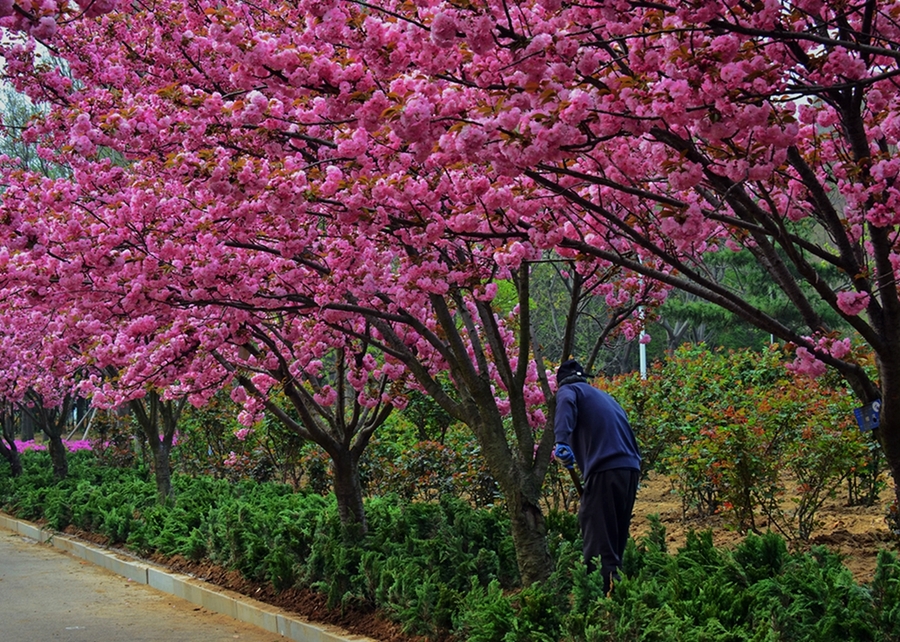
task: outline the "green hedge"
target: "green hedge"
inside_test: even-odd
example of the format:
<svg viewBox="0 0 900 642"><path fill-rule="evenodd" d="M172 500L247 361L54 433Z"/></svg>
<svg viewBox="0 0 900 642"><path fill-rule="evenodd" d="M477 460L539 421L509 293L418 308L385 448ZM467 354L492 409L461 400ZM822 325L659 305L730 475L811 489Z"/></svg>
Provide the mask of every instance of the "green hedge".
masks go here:
<svg viewBox="0 0 900 642"><path fill-rule="evenodd" d="M761 522L791 539L808 540L821 525L819 510L846 483L849 503L875 504L886 482L885 460L873 435L859 430L852 411L859 402L846 386L832 377L812 379L789 372L782 350L724 352L699 346L684 346L663 362L654 364L645 380L634 374L617 378L606 386L627 411L643 453L645 467L672 478L685 512L705 516L721 513L740 532L757 532Z"/></svg>
<svg viewBox="0 0 900 642"><path fill-rule="evenodd" d="M288 486L247 481L235 484L205 477L174 476L177 501L168 506L156 505L155 486L147 470L100 467L90 452L72 453L68 480L55 482L46 453L24 453L25 475L13 480L6 466L0 466L0 506L8 512L61 530L70 524L99 533L144 555L153 552L210 560L279 588L306 586L326 593L332 604L363 603L382 609L412 633L435 637L450 633L467 642L664 641L885 641L900 639L900 564L894 554L882 552L873 582L860 586L835 555L820 547L803 554L789 552L783 539L775 535L750 536L732 552L713 547L710 533L693 534L677 553L666 552L664 530L657 519L648 536L628 545L623 578L610 597L602 595L599 575L586 573L572 515L549 515L549 539L557 566L547 582L523 588L518 585L514 552L505 516L498 510L476 509L457 499L414 504L393 496L368 499L369 534L349 544L343 535L333 498L292 492Z"/></svg>

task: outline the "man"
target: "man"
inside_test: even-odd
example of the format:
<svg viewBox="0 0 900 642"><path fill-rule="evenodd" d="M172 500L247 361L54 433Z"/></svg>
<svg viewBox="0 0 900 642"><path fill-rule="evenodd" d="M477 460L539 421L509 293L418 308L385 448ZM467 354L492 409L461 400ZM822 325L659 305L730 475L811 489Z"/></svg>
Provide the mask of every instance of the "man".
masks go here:
<svg viewBox="0 0 900 642"><path fill-rule="evenodd" d="M576 463L582 472L584 487L579 510L579 521L584 541L583 546L584 559L589 571L596 569L595 559L599 558L605 593L609 592L613 582L617 579L629 533L629 529L640 475L641 458L633 431L621 406L608 394L588 384L582 368L576 360L567 360L557 370L557 383L555 423L556 457L564 467L571 469Z"/></svg>

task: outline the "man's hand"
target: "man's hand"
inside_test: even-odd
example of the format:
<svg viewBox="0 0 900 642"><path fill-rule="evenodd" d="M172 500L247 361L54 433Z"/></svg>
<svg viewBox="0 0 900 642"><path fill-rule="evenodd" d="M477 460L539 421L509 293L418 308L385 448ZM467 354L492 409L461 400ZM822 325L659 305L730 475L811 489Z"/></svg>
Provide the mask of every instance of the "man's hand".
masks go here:
<svg viewBox="0 0 900 642"><path fill-rule="evenodd" d="M555 447L555 457L566 469L573 469L575 464L575 459L574 454L570 447L566 444L558 443Z"/></svg>

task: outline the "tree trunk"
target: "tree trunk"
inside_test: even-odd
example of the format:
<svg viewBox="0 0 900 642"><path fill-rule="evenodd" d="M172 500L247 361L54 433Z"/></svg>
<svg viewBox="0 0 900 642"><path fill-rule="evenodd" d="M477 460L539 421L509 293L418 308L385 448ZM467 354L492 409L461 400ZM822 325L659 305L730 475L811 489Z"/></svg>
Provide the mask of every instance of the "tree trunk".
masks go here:
<svg viewBox="0 0 900 642"><path fill-rule="evenodd" d="M539 505L541 477L529 467L528 462L517 456L506 441L498 436L503 434L502 421L498 421L497 430L492 431L490 426L476 423L474 419L470 426L476 427L474 431L491 474L497 482L506 503L521 582L523 586L546 580L552 571L553 565L546 537L547 531L545 517Z"/></svg>
<svg viewBox="0 0 900 642"><path fill-rule="evenodd" d="M34 440L35 434L35 421L29 412L20 411L20 433L22 441L30 441Z"/></svg>
<svg viewBox="0 0 900 642"><path fill-rule="evenodd" d="M170 451L172 446L166 444L166 440L157 438L149 440L154 462L154 473L157 490L158 500L160 504L164 504L172 497Z"/></svg>
<svg viewBox="0 0 900 642"><path fill-rule="evenodd" d="M23 472L23 468L20 453L15 448L11 448L8 459L11 469L11 474L14 478L20 476Z"/></svg>
<svg viewBox="0 0 900 642"><path fill-rule="evenodd" d="M367 523L364 510L362 488L359 474L358 457L352 452L342 452L332 456L334 479L333 483L340 519L346 536L352 538L358 537L367 533Z"/></svg>
<svg viewBox="0 0 900 642"><path fill-rule="evenodd" d="M129 404L140 429L139 433L145 440L151 450L159 504L166 504L172 497L170 454L178 421L187 398L176 401L170 400L162 400L157 393L151 392L143 399L134 400Z"/></svg>
<svg viewBox="0 0 900 642"><path fill-rule="evenodd" d="M895 501L890 517L890 526L896 533L900 533L900 364L887 364L882 361L879 365L879 369L882 397L879 426L877 430L877 436L883 448L888 466L894 481Z"/></svg>
<svg viewBox="0 0 900 642"><path fill-rule="evenodd" d="M511 522L511 529L522 586L529 586L535 582L546 580L552 569L552 561L547 543L547 530L545 518L541 509L536 503L528 500L522 492L513 491L505 493Z"/></svg>
<svg viewBox="0 0 900 642"><path fill-rule="evenodd" d="M0 438L0 454L10 465L12 477L17 477L21 475L23 471L20 455L12 442L8 447L2 438Z"/></svg>
<svg viewBox="0 0 900 642"><path fill-rule="evenodd" d="M49 451L52 463L54 475L57 480L62 480L66 478L68 473L68 466L66 450L60 435L56 435L48 434L49 442Z"/></svg>

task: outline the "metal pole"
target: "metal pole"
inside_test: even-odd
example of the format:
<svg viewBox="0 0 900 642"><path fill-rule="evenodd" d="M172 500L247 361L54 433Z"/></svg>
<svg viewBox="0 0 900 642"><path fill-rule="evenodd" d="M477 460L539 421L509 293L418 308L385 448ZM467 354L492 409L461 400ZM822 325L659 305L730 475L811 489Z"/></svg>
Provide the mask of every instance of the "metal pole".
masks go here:
<svg viewBox="0 0 900 642"><path fill-rule="evenodd" d="M646 345L643 341L645 334L643 328L640 333L639 349L640 363L640 374L642 379L647 379L647 364ZM643 308L640 309L640 314L643 320Z"/></svg>
<svg viewBox="0 0 900 642"><path fill-rule="evenodd" d="M644 323L644 310L643 306L639 306L638 310L641 323L641 328L639 340L640 375L643 381L647 378L647 369L646 346L643 340L645 336ZM643 285L643 275L639 276L640 285L639 291L642 297L644 292ZM638 259L642 266L642 260L639 255Z"/></svg>

